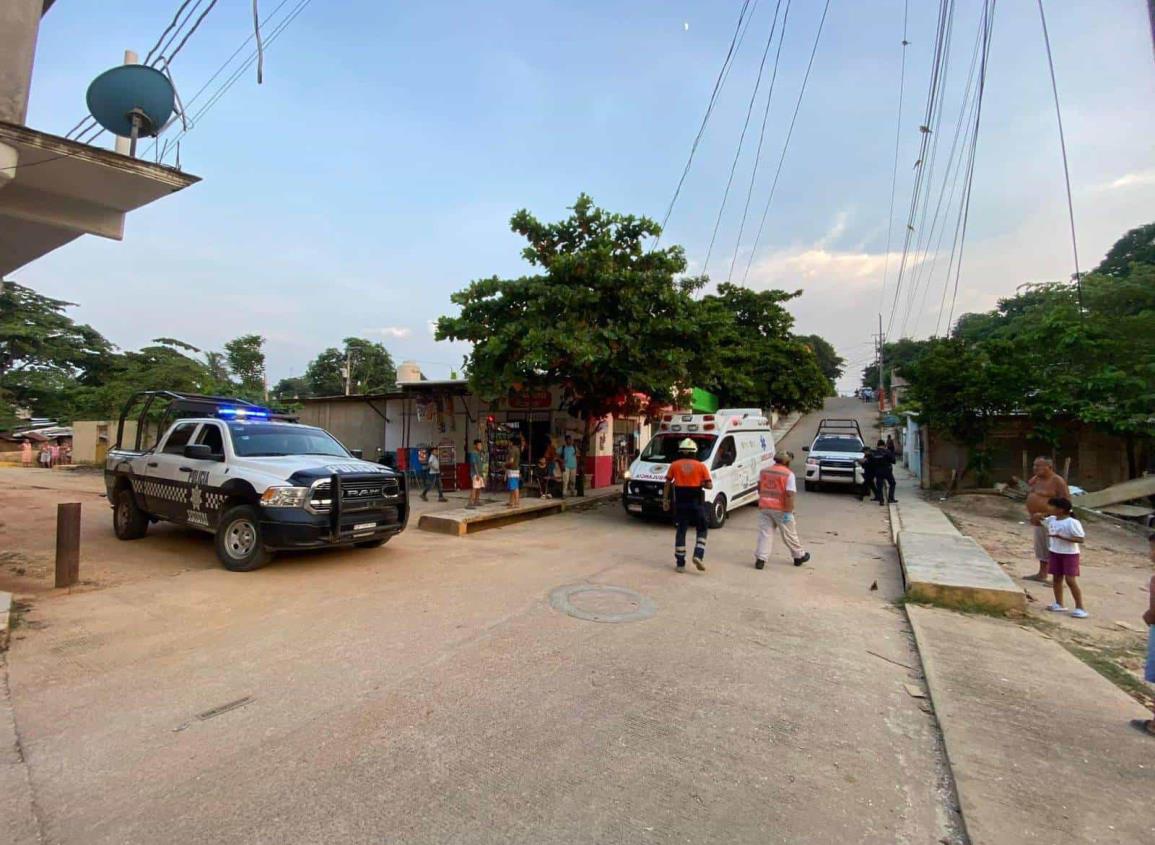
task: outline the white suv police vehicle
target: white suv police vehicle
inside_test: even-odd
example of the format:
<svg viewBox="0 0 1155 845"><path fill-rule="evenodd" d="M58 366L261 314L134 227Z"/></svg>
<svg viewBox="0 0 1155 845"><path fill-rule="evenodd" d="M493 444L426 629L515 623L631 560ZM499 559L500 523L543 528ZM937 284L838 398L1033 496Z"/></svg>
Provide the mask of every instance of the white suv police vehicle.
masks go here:
<svg viewBox="0 0 1155 845"><path fill-rule="evenodd" d="M808 492L828 484L843 486L861 485L863 478L863 469L857 462L863 455L864 443L857 420L828 418L821 420L812 444L802 449L807 453L805 465L804 486Z"/></svg>
<svg viewBox="0 0 1155 845"><path fill-rule="evenodd" d="M300 424L242 400L150 390L131 398L119 422L116 446L108 453L105 470L107 494L114 511L115 536L128 541L143 537L150 523L163 520L214 533L217 556L227 570L252 571L268 562L275 551L343 546L378 547L406 528L409 511L404 477L386 467L360 460L323 429ZM137 402L142 402L133 447L125 446L125 418ZM175 418L151 448L142 448L142 440Z"/></svg>

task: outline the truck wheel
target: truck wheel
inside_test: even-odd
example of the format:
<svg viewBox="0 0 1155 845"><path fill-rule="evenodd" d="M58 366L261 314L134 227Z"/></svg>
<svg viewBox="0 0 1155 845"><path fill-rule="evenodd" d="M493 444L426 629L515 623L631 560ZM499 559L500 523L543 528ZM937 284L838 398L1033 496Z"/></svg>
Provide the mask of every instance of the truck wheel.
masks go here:
<svg viewBox="0 0 1155 845"><path fill-rule="evenodd" d="M362 542L358 542L353 545L357 548L368 549L381 547L391 539L392 535Z"/></svg>
<svg viewBox="0 0 1155 845"><path fill-rule="evenodd" d="M723 527L725 523L727 515L727 501L724 494L719 493L716 497L713 503L709 506L708 522L710 529L719 529Z"/></svg>
<svg viewBox="0 0 1155 845"><path fill-rule="evenodd" d="M804 480L804 487L805 491L812 492L817 489L817 484L809 480Z"/></svg>
<svg viewBox="0 0 1155 845"><path fill-rule="evenodd" d="M121 540L132 540L141 538L145 536L149 522L149 515L138 507L131 489L122 489L116 496L114 512L114 531L117 538Z"/></svg>
<svg viewBox="0 0 1155 845"><path fill-rule="evenodd" d="M236 572L246 572L255 570L267 564L273 556L264 546L261 539L259 515L255 507L247 505L240 505L227 510L222 516L215 537L216 554L226 569Z"/></svg>

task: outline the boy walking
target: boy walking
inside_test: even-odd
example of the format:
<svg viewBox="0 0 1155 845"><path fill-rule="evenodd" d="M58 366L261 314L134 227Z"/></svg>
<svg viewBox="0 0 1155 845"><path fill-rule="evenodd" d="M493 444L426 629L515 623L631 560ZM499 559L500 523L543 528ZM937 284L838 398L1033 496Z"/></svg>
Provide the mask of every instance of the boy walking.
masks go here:
<svg viewBox="0 0 1155 845"><path fill-rule="evenodd" d="M774 531L778 530L790 552L795 566L800 566L810 559L810 554L804 550L799 540L794 512L795 496L797 490L795 474L788 468L794 453L780 448L774 455L774 465L761 471L758 483L759 501L759 530L755 555L755 568L760 570L764 568L767 559L772 550Z"/></svg>
<svg viewBox="0 0 1155 845"><path fill-rule="evenodd" d="M1053 612L1066 612L1063 602L1063 585L1065 581L1075 603L1075 608L1071 613L1072 618L1086 618L1088 614L1083 606L1082 593L1077 581L1080 571L1080 561L1079 546L1085 541L1085 531L1079 520L1071 516L1072 504L1069 499L1062 497L1050 498L1048 503L1051 513L1042 520L1049 536L1049 562L1048 571L1053 580L1054 602L1046 610Z"/></svg>
<svg viewBox="0 0 1155 845"><path fill-rule="evenodd" d="M448 501L444 495L443 491L439 459L435 447L430 447L426 464L426 479L421 495L422 501L428 501L428 494L431 489L436 489L439 503Z"/></svg>
<svg viewBox="0 0 1155 845"><path fill-rule="evenodd" d="M672 504L676 528L675 547L676 571L684 573L686 558L686 535L689 524L695 525L696 537L693 561L698 571L705 571L704 558L708 526L704 504L704 490L712 488L712 478L706 465L697 459L697 446L693 438L686 438L679 445L679 458L671 464L666 477L662 507L668 511Z"/></svg>
<svg viewBox="0 0 1155 845"><path fill-rule="evenodd" d="M577 466L577 453L573 442L572 435L566 434L563 446L560 453L562 465L562 499L572 492L576 492L575 485Z"/></svg>
<svg viewBox="0 0 1155 845"><path fill-rule="evenodd" d="M516 508L520 506L521 464L521 457L524 440L520 434L515 434L509 447L505 464L509 501L505 507L510 508Z"/></svg>
<svg viewBox="0 0 1155 845"><path fill-rule="evenodd" d="M1144 622L1149 628L1148 650L1145 671L1145 680L1151 684L1155 684L1155 575L1152 575L1148 585L1148 606L1142 618ZM1133 720L1132 725L1139 730L1155 738L1155 720L1147 720ZM1155 564L1155 532L1149 536L1149 560Z"/></svg>

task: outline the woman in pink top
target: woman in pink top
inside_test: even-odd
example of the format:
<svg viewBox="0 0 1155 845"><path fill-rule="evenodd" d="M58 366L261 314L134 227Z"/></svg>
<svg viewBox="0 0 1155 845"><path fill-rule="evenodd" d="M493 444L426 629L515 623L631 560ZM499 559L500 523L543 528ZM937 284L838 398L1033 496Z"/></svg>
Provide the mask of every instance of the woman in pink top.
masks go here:
<svg viewBox="0 0 1155 845"><path fill-rule="evenodd" d="M32 466L33 460L33 451L31 442L26 439L22 441L21 452L22 467L28 468Z"/></svg>

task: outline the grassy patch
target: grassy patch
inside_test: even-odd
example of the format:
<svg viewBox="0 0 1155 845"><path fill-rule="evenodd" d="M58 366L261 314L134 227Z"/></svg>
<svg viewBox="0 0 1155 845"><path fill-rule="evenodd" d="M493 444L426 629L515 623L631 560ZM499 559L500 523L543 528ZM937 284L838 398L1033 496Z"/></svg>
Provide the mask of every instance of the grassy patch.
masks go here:
<svg viewBox="0 0 1155 845"><path fill-rule="evenodd" d="M1060 640L1061 644L1070 652L1118 687L1149 708L1155 705L1150 689L1117 662L1120 657L1131 654L1134 650L1123 648L1092 649L1074 642Z"/></svg>
<svg viewBox="0 0 1155 845"><path fill-rule="evenodd" d="M975 602L949 602L944 600L923 598L925 597L914 598L904 595L894 600L896 606L903 607L910 605L936 608L978 615L982 615L998 619L1020 621L1026 617L1021 611L997 608L983 603Z"/></svg>

